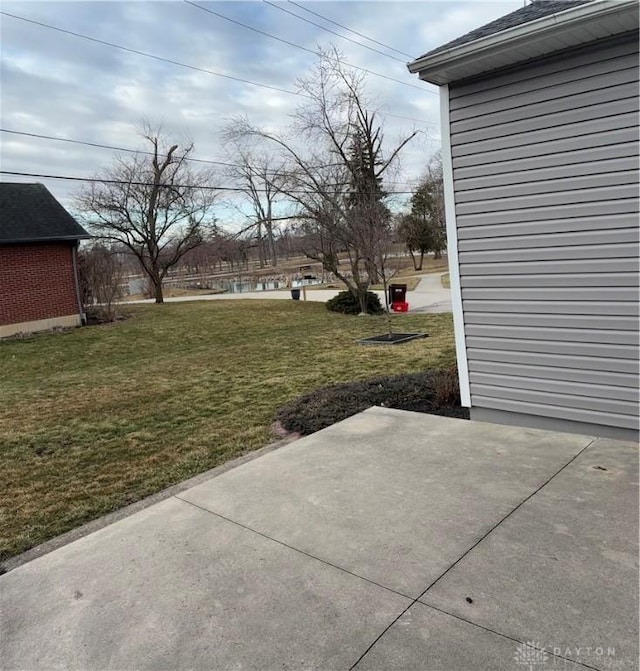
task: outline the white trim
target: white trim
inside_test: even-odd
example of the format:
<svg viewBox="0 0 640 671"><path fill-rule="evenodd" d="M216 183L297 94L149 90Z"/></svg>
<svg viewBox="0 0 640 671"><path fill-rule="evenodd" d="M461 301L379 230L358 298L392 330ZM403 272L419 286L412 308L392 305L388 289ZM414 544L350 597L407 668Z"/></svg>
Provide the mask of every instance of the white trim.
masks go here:
<svg viewBox="0 0 640 671"><path fill-rule="evenodd" d="M447 238L447 253L449 266L450 282L458 372L462 407L471 407L471 401L462 300L458 254L458 246L455 205L452 160L451 154L449 108L449 88L446 84L440 87L440 116L445 207Z"/></svg>
<svg viewBox="0 0 640 671"><path fill-rule="evenodd" d="M598 25L605 31L602 35L588 30L588 40L592 40L621 32L620 21L627 24L627 30L631 30L638 26L638 0L594 0L586 4L575 6L557 13L551 14L433 54L421 57L407 64L410 73L418 73L422 80L438 85L517 62L519 58L514 49L526 42L531 45L540 42L539 57L558 50L557 35L561 34L565 47L576 46L585 43L587 36L570 33L570 29ZM494 57L505 52L511 53L509 63L495 62ZM612 17L611 31L605 28L604 24L608 17ZM528 53L519 60L526 60L533 57L533 53ZM468 66L469 72L459 70Z"/></svg>

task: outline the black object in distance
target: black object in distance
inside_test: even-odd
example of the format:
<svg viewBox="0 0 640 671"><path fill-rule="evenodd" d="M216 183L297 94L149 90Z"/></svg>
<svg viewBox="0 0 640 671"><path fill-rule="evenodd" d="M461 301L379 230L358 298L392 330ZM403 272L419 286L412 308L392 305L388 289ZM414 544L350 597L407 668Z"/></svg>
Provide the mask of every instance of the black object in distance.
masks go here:
<svg viewBox="0 0 640 671"><path fill-rule="evenodd" d="M398 303L402 303L406 302L407 284L391 284L388 289L389 297L389 304Z"/></svg>

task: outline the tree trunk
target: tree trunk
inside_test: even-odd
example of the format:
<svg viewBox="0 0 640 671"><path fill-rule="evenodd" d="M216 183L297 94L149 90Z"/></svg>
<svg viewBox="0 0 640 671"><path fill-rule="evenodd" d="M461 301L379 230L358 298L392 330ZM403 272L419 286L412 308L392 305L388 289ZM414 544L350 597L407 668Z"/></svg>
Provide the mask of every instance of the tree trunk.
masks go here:
<svg viewBox="0 0 640 671"><path fill-rule="evenodd" d="M369 278L369 284L378 284L380 280L379 272L376 264L373 260L367 259L365 262L365 269Z"/></svg>
<svg viewBox="0 0 640 671"><path fill-rule="evenodd" d="M360 305L360 312L366 314L367 312L367 290L362 288L363 287L358 287L358 298Z"/></svg>
<svg viewBox="0 0 640 671"><path fill-rule="evenodd" d="M388 337L390 341L391 340L393 333L391 313L389 302L389 293L387 277L383 267L382 276L384 296L385 312L387 324Z"/></svg>
<svg viewBox="0 0 640 671"><path fill-rule="evenodd" d="M277 254L275 239L273 231L273 227L271 223L265 223L265 227L267 235L267 239L268 243L270 260L272 266L277 266L278 261Z"/></svg>
<svg viewBox="0 0 640 671"><path fill-rule="evenodd" d="M419 265L414 269L419 271L422 270L423 264L424 255L424 251L422 250L421 249L419 264Z"/></svg>
<svg viewBox="0 0 640 671"><path fill-rule="evenodd" d="M434 260L438 260L442 258L442 252L441 250L437 250L434 254Z"/></svg>
<svg viewBox="0 0 640 671"><path fill-rule="evenodd" d="M258 254L259 266L261 269L265 267L265 250L264 239L262 229L262 224L258 221L257 228L257 242Z"/></svg>
<svg viewBox="0 0 640 671"><path fill-rule="evenodd" d="M155 303L159 304L164 302L163 294L162 279L158 276L153 275L151 278L154 287L155 299Z"/></svg>

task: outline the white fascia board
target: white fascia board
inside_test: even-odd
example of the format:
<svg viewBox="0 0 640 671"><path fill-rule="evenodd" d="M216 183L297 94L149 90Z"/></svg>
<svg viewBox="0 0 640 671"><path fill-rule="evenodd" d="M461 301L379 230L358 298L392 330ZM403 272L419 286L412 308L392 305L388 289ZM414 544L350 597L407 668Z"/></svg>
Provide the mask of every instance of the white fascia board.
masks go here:
<svg viewBox="0 0 640 671"><path fill-rule="evenodd" d="M519 25L473 41L415 60L407 65L409 73L419 73L422 80L442 85L446 77L439 77L440 71L465 62L475 60L480 56L489 58L493 52L500 53L520 42L533 43L538 40L542 41L548 38L550 34L558 32L566 33L567 29L580 24L600 20L605 16L633 11L637 14L639 0L594 0L593 2L575 7Z"/></svg>
<svg viewBox="0 0 640 671"><path fill-rule="evenodd" d="M462 298L458 254L458 245L454 189L450 136L449 101L449 88L446 84L440 87L440 114L443 174L447 240L447 254L449 267L450 285L454 326L456 353L461 401L461 405L465 407L471 407L471 401Z"/></svg>

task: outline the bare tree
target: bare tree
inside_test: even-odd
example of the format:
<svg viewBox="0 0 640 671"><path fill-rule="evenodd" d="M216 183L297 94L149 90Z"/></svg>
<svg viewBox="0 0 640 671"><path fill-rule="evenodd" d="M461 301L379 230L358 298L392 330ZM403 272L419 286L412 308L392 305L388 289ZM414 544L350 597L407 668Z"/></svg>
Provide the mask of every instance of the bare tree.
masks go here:
<svg viewBox="0 0 640 671"><path fill-rule="evenodd" d="M276 266L278 262L276 239L276 229L280 218L276 217L276 210L283 180L283 164L267 153L252 145L249 139L236 133L233 123L221 133L227 147L227 152L232 162L226 172L227 176L236 187L243 198L242 206L248 201L252 213L246 215L251 222L244 228L242 232L252 232L256 239L260 268L264 267L268 259L272 266ZM235 208L246 214L241 206Z"/></svg>
<svg viewBox="0 0 640 671"><path fill-rule="evenodd" d="M194 169L187 163L193 151L193 143L188 143L182 150L178 144L169 144L160 129L154 129L145 123L140 134L147 144L147 149L131 156L116 156L113 164L97 175L95 181L81 190L77 197L77 207L86 216L86 222L97 238L122 243L138 260L153 287L156 303L163 303L162 283L168 272L185 253L201 244L204 230L209 223L213 223L212 206L214 202L214 192L210 185L211 174L207 171Z"/></svg>
<svg viewBox="0 0 640 671"><path fill-rule="evenodd" d="M321 54L319 61L308 78L299 81L299 89L305 100L294 116L292 127L282 134L252 126L247 119L236 119L228 131L233 137L258 140L285 166L279 190L295 207L294 215L300 223L305 242L304 252L341 280L359 301L362 311L366 312L366 294L370 283L376 279L376 265L379 253L375 246L382 239L378 232L387 230L389 214L384 202L386 195L381 185L388 170L395 164L401 151L417 133L411 133L385 152L381 122L377 113L370 110L364 88L364 79L347 66L339 54L335 50ZM347 268L341 262L341 256L347 258Z"/></svg>
<svg viewBox="0 0 640 671"><path fill-rule="evenodd" d="M83 304L86 310L96 310L102 318L108 321L113 321L116 316L116 301L122 296L122 285L125 268L122 257L122 253L114 246L109 246L103 243L96 243L88 247L84 244L80 249L78 255L79 287Z"/></svg>

